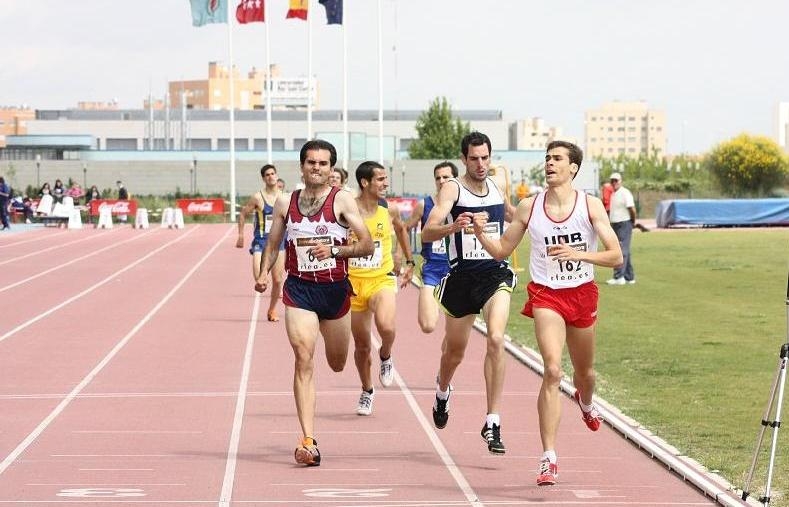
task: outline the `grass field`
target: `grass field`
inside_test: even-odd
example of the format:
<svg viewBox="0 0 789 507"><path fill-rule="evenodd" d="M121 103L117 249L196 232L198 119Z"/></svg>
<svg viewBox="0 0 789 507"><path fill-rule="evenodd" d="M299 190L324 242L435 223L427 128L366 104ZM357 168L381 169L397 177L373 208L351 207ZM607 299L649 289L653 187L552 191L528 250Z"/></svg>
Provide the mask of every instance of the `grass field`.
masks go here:
<svg viewBox="0 0 789 507"><path fill-rule="evenodd" d="M691 457L725 477L739 489L744 484L778 364L780 348L787 338L786 288L789 265L789 229L746 229L657 230L647 233L634 232L632 252L637 284L624 286L607 286L604 281L611 277L611 270L596 267L596 277L600 290L596 369L598 373L597 394ZM536 349L532 320L519 315L525 299L525 286L528 281L528 242L518 247L519 265L527 269L519 274L520 281L513 298L508 331L513 340ZM779 433L771 506L789 506L789 429L786 425ZM755 499L762 495L772 431L767 431L751 493ZM572 372L565 352L565 375ZM785 405L789 403L789 392L785 393Z"/></svg>

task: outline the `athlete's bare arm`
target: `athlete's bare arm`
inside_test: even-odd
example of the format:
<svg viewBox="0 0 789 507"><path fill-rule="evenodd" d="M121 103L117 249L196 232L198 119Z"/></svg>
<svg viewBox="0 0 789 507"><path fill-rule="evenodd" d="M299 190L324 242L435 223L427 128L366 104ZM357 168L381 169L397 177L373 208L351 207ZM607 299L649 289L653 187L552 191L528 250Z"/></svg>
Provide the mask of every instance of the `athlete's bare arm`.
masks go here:
<svg viewBox="0 0 789 507"><path fill-rule="evenodd" d="M238 221L238 236L236 244L236 248L243 248L244 241L243 236L246 216L257 208L263 206L259 203L262 199L260 196L260 192L255 192L249 199L239 212Z"/></svg>
<svg viewBox="0 0 789 507"><path fill-rule="evenodd" d="M457 200L459 196L459 182L456 180L450 180L441 186L437 198L436 202L429 215L422 232L422 242L427 243L435 241L443 238L450 234L458 232L471 223L470 216L462 215L458 217L455 221L449 224L445 224L444 221L450 213L453 205Z"/></svg>
<svg viewBox="0 0 789 507"><path fill-rule="evenodd" d="M404 222L406 230L410 230L417 226L421 219L424 209L424 200L420 200L413 210L411 214Z"/></svg>
<svg viewBox="0 0 789 507"><path fill-rule="evenodd" d="M276 261L279 253L279 246L284 236L286 227L285 220L290 200L280 193L275 202L272 217L272 224L263 254L261 265L266 268L261 270L260 276L257 282L261 287L264 292L269 282L269 273Z"/></svg>
<svg viewBox="0 0 789 507"><path fill-rule="evenodd" d="M393 229L395 232L400 250L406 260L406 267L403 271L400 284L400 288L404 288L408 286L413 275L414 266L414 262L407 229L405 222L400 218L400 214L396 207L388 208Z"/></svg>
<svg viewBox="0 0 789 507"><path fill-rule="evenodd" d="M356 243L339 247L339 257L365 257L373 254L374 250L374 245L370 234L365 225L360 213L355 199L350 192L339 192L335 195L334 208L338 219L342 220L355 234L358 239ZM319 260L325 260L331 256L331 245L319 245L311 249L311 253Z"/></svg>
<svg viewBox="0 0 789 507"><path fill-rule="evenodd" d="M514 208L514 213L513 220L499 240L489 238L483 231L484 226L488 219L487 212L473 214L473 222L475 235L485 249L495 260L502 260L511 255L525 235L526 229L531 212L534 199L533 197L521 201L518 206Z"/></svg>

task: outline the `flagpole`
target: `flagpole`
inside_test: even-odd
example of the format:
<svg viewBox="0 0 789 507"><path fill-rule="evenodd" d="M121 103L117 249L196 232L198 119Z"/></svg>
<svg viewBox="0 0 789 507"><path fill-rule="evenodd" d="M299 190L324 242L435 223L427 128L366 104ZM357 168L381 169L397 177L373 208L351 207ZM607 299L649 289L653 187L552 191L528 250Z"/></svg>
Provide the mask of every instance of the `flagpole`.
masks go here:
<svg viewBox="0 0 789 507"><path fill-rule="evenodd" d="M229 198L230 204L230 221L235 223L236 217L236 189L235 166L235 141L234 110L235 104L234 89L233 62L232 27L233 26L230 8L230 1L227 5L228 23L228 39L229 61L229 68L228 72L230 100L229 105L230 137L230 194Z"/></svg>
<svg viewBox="0 0 789 507"><path fill-rule="evenodd" d="M310 14L311 9L309 7L310 2L307 0L307 23L308 35L307 39L308 47L307 94L308 95L307 110L307 140L311 140L313 136L312 131L312 89L311 85L312 69L312 17Z"/></svg>
<svg viewBox="0 0 789 507"><path fill-rule="evenodd" d="M382 1L378 0L377 4L378 6L378 70L378 97L379 101L378 108L379 136L379 162L382 166L384 163L383 148L383 80L382 57Z"/></svg>
<svg viewBox="0 0 789 507"><path fill-rule="evenodd" d="M263 1L265 32L266 58L266 70L264 82L266 97L266 110L267 132L267 159L269 164L272 164L273 159L272 152L272 122L271 99L271 94L273 87L271 79L270 48L270 42L268 26L269 21L267 3L269 2Z"/></svg>
<svg viewBox="0 0 789 507"><path fill-rule="evenodd" d="M349 163L350 159L349 148L348 115L348 86L347 63L347 34L346 30L347 22L347 11L344 11L341 27L342 33L343 81L343 167L349 172Z"/></svg>

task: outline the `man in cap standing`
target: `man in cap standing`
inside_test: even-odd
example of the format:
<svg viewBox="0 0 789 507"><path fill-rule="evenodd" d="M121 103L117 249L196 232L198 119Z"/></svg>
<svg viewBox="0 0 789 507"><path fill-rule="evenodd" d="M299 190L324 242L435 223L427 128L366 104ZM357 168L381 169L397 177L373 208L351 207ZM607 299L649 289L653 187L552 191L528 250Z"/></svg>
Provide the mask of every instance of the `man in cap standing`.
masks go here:
<svg viewBox="0 0 789 507"><path fill-rule="evenodd" d="M632 193L622 185L622 177L620 173L614 171L609 179L614 191L611 197L609 214L612 227L619 241L623 257L623 264L614 269L614 276L606 282L610 285L616 285L635 284L635 277L631 259L630 247L632 234L636 221L636 210Z"/></svg>

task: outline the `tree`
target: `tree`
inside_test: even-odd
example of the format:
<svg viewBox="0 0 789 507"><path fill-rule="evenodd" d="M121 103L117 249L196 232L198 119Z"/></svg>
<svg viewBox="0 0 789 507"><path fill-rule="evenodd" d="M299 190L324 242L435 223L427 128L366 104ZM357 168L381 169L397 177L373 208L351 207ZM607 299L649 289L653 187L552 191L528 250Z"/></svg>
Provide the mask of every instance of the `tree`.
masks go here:
<svg viewBox="0 0 789 507"><path fill-rule="evenodd" d="M735 197L758 197L770 195L773 190L785 182L789 171L789 162L779 146L769 138L761 136L750 136L745 133L740 135L715 147L705 159L704 164L719 184L723 193Z"/></svg>
<svg viewBox="0 0 789 507"><path fill-rule="evenodd" d="M450 105L445 97L433 99L428 109L421 114L417 120L415 127L419 137L409 145L409 156L413 159L451 159L458 158L460 151L460 143L463 137L470 132L469 124L453 117Z"/></svg>

